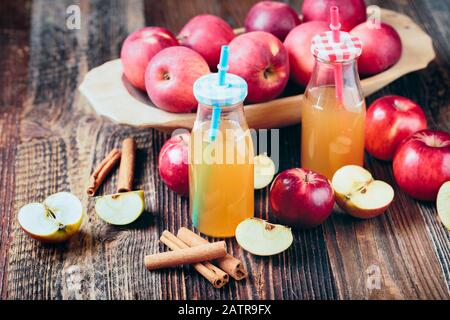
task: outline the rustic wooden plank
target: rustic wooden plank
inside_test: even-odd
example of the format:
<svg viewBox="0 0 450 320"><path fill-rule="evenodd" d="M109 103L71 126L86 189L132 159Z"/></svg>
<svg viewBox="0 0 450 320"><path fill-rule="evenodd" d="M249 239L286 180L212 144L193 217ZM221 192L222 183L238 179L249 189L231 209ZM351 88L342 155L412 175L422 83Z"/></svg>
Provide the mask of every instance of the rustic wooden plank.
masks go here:
<svg viewBox="0 0 450 320"><path fill-rule="evenodd" d="M64 262L64 256L69 253L69 243L58 246L49 246L30 239L15 221L12 241L9 252L8 283L8 299L54 299L61 298L61 289L63 280L61 276L61 269ZM14 213L18 211L20 207L30 202L39 202L44 200L47 195L60 191L70 191L70 185L66 174L67 168L67 155L66 146L60 138L55 138L47 141L35 142L20 145L17 150L16 171L16 192ZM78 242L80 238L72 240Z"/></svg>
<svg viewBox="0 0 450 320"><path fill-rule="evenodd" d="M14 174L15 176L14 164L16 157L16 148L19 138L19 126L20 112L26 96L28 53L29 19L30 11L28 2L19 1L15 2L0 2L0 12L6 12L13 13L4 18L0 19L0 42L2 46L0 53L0 59L2 63L0 69L0 182L0 201L1 207L0 230L0 298L6 298L8 254L7 254L11 236L13 217L10 213L13 211L13 204L15 185Z"/></svg>
<svg viewBox="0 0 450 320"><path fill-rule="evenodd" d="M331 220L324 226L332 266L340 298L375 299L449 299L448 276L446 281L444 274L448 275L449 256L448 251L448 233L439 223L436 218L436 210L434 204L424 204L411 199L399 190L394 181L390 163L376 160L366 154L366 165L376 178L386 181L395 187L396 199L385 215L368 221L361 221L350 218L336 211ZM448 71L440 67L450 49L447 45L441 52L437 51L437 59L425 70L406 75L367 99L368 105L378 97L388 94L399 94L415 100L424 108L431 127L448 131L448 94L445 89L449 85ZM416 2L411 6L405 2L369 1L383 7L406 13L420 23L433 37L434 41L439 43L448 42L447 30L439 34L439 28L430 27L429 23L433 20L437 9L423 8L425 2ZM381 285L379 289L368 287L367 282L375 269L381 272Z"/></svg>
<svg viewBox="0 0 450 320"><path fill-rule="evenodd" d="M111 123L106 124L94 114L84 100L79 97L77 86L86 71L94 64L117 57L121 42L128 32L140 21L138 16L142 14L142 4L138 1L122 2L99 1L90 3L85 1L80 3L82 25L81 30L69 30L65 28L66 8L74 2L34 1L32 9L32 20L29 95L21 126L21 135L23 142L42 137L42 142L51 144L49 152L56 152L55 158L59 156L65 159L63 168L57 164L51 165L52 172L57 171L68 184L68 189L80 197L86 205L87 201L84 190L92 165L96 137L101 136L103 128L114 127ZM84 221L82 234L77 239L67 244L67 254L62 255L47 248L48 252L39 264L52 266L52 274L47 278L42 278L39 269L31 269L27 275L36 288L23 292L16 287L27 289L22 273L16 266L31 254L25 244L19 248L15 247L10 253L15 259L11 265L12 273L9 278L20 283L13 284L9 282L11 297L56 298L72 299L87 298L105 299L122 296L110 288L122 288L122 284L109 273L105 279L95 269L95 260L98 254L94 234L96 226ZM51 136L59 136L64 149L59 149L47 139ZM29 194L24 194L24 190L18 189L15 198L24 198L23 202L30 201ZM41 192L47 195L49 187L45 181ZM17 179L27 179L18 174ZM103 286L95 287L100 283L107 283ZM18 159L19 163L23 163L24 159ZM125 295L130 291L122 290ZM23 236L18 232L17 237ZM26 251L21 253L20 248ZM134 283L138 283L135 277Z"/></svg>
<svg viewBox="0 0 450 320"><path fill-rule="evenodd" d="M168 135L151 130L142 130L116 126L97 117L75 89L87 70L119 55L121 42L126 34L144 24L144 10L147 24L163 25L177 32L189 18L201 12L208 12L222 16L235 27L241 26L247 10L255 1L185 1L145 2L145 8L141 1L81 1L82 30L65 30L65 7L72 1L54 3L42 0L33 2L29 93L20 127L22 140L42 139L20 145L17 152L15 210L29 201L42 199L49 193L68 189L81 197L88 210L81 234L63 246L43 246L29 239L14 225L14 235L9 255L8 298L95 299L244 299L274 298L278 299L389 298L449 298L442 270L448 276L449 255L448 234L436 221L434 205L418 203L400 194L386 216L368 221L356 221L337 212L324 226L312 230L295 232L295 241L291 250L270 259L257 258L241 250L234 240L226 240L233 254L244 260L251 271L251 278L243 282L232 282L221 290L215 290L188 267L152 272L145 270L142 261L144 254L166 250L157 240L164 228L174 232L181 226L190 226L187 201L167 189L159 178L157 171L157 155ZM106 225L93 213L93 202L86 198L84 191L90 171L112 147L120 147L121 139L134 135L139 147L135 186L145 188L147 212L131 227L115 227ZM437 37L437 59L427 70L406 76L372 97L368 101L388 92L406 95L423 105L433 128L448 129L449 118L448 67L448 30L442 27L449 4L413 2L383 2L381 6L405 12L419 20L427 31ZM296 126L281 130L281 170L299 165L300 128ZM366 290L367 267L378 264L382 273L382 290ZM377 177L393 183L390 165L367 157L367 164ZM256 193L256 216L273 219L268 206L268 188ZM116 173L113 173L98 193L115 192ZM0 121L2 128L18 128L18 117L10 116ZM19 138L11 133L1 141L11 141L14 146ZM1 177L14 176L13 172L5 171ZM14 194L10 193L0 193L6 200ZM8 150L6 159L1 164L12 160ZM2 243L7 232L1 229ZM292 1L297 9L300 1Z"/></svg>
<svg viewBox="0 0 450 320"><path fill-rule="evenodd" d="M244 282L236 283L232 281L225 289L220 291L213 289L201 279L194 275L190 275L180 282L178 270L172 272L163 283L170 282L169 286L163 289L163 293L171 298L185 297L183 289L186 290L186 297L190 298L235 299L308 299L317 298L330 299L336 296L330 267L325 246L325 241L321 228L313 230L295 233L295 240L293 248L289 251L278 256L270 258L258 258L240 249L235 240L227 240L228 245L236 256L244 261L252 276ZM249 9L256 1L231 1L221 2L200 0L196 1L183 2L171 0L156 5L151 1L145 1L146 25L163 25L176 33L192 17L201 12L219 15L229 22L234 27L242 27L245 16ZM294 127L295 135L291 135L292 130L283 128L280 140L283 144L280 157L284 161L280 164L283 169L298 165L300 153L296 152L299 146L299 128ZM169 229L175 231L181 226L190 225L187 200L182 202L182 219L174 224L171 220L171 215L178 214L172 210L174 203L169 202L160 208L164 211L164 221L168 221ZM268 187L264 191L256 192L255 205L255 215L260 217L274 219L269 215L268 194ZM178 282L172 283L173 278Z"/></svg>

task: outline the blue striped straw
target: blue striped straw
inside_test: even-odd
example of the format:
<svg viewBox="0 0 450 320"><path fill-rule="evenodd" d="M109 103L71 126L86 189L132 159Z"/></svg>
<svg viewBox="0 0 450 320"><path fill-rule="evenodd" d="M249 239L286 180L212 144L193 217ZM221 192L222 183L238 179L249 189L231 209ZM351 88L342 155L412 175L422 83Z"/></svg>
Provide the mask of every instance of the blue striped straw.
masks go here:
<svg viewBox="0 0 450 320"><path fill-rule="evenodd" d="M220 62L217 66L218 70L218 86L225 86L226 74L228 68L229 46L224 44L221 48ZM209 137L210 141L215 141L217 135L220 122L221 108L219 107L213 107L213 112L212 112L210 132Z"/></svg>

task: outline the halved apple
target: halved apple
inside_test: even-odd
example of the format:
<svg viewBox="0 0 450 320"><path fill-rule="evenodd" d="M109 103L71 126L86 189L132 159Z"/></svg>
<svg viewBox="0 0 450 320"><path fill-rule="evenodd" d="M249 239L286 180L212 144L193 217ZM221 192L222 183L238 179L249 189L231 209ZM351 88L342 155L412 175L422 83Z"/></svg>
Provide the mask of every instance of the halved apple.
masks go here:
<svg viewBox="0 0 450 320"><path fill-rule="evenodd" d="M95 210L98 216L107 223L115 225L124 225L132 223L141 215L144 210L144 190L139 190L137 191L133 191L98 197L95 206Z"/></svg>
<svg viewBox="0 0 450 320"><path fill-rule="evenodd" d="M371 218L381 214L387 209L392 202L394 197L394 189L388 184L379 180L374 180L370 172L360 166L352 165L348 165L337 170L332 179L332 185L335 192L335 198L338 205L349 214L355 217L362 218Z"/></svg>
<svg viewBox="0 0 450 320"><path fill-rule="evenodd" d="M257 218L248 218L239 224L236 229L235 236L238 243L243 249L255 255L266 256L274 255L282 252L289 248L293 241L293 237L291 229L285 226L277 224L271 224L264 220Z"/></svg>
<svg viewBox="0 0 450 320"><path fill-rule="evenodd" d="M275 165L271 158L265 153L254 157L254 189L261 189L269 185L273 178L275 174Z"/></svg>
<svg viewBox="0 0 450 320"><path fill-rule="evenodd" d="M443 225L449 230L450 230L450 181L446 181L440 188L438 193L436 202L438 215Z"/></svg>
<svg viewBox="0 0 450 320"><path fill-rule="evenodd" d="M63 242L78 232L82 221L83 213L83 208L79 199L74 195L68 192L61 192L48 196L43 203L31 203L24 206L19 210L18 217L18 221L22 229L33 238L43 242L52 243Z"/></svg>

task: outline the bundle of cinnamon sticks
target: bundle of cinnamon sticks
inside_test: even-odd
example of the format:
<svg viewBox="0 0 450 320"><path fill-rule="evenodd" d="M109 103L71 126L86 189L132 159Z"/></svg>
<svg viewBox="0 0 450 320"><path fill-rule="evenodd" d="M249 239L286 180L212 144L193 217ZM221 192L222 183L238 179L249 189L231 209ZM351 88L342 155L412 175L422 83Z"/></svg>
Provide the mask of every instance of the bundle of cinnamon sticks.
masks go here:
<svg viewBox="0 0 450 320"><path fill-rule="evenodd" d="M224 241L210 243L205 239L185 227L180 228L176 236L167 230L161 234L160 241L173 251L147 255L144 260L145 266L150 270L172 267L180 265L192 264L193 268L209 281L215 288L220 288L227 284L230 276L236 280L241 280L247 277L248 275L240 260L228 254L226 244Z"/></svg>
<svg viewBox="0 0 450 320"><path fill-rule="evenodd" d="M132 190L133 177L134 177L135 162L136 144L134 138L125 138L122 143L122 149L113 149L100 163L90 176L90 183L86 190L89 197L93 197L101 185L108 175L117 164L120 161L119 173L117 187L117 192L126 192Z"/></svg>

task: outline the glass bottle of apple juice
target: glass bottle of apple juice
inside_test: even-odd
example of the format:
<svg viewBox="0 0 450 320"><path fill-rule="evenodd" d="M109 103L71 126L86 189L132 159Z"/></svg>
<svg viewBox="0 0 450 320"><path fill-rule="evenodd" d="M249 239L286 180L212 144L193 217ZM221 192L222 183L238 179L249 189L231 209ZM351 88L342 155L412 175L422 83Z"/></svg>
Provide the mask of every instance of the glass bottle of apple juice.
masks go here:
<svg viewBox="0 0 450 320"><path fill-rule="evenodd" d="M191 135L190 144L189 174L190 196L190 212L193 224L201 233L215 237L230 237L234 236L237 225L244 220L254 215L253 146L251 135L243 111L243 102L247 94L247 83L241 78L232 74L225 74L224 84L219 85L219 73L205 75L194 83L194 94L199 103L197 111L197 115Z"/></svg>
<svg viewBox="0 0 450 320"><path fill-rule="evenodd" d="M365 104L358 75L356 58L361 54L361 44L359 40L345 32L339 32L339 36L334 39L333 31L328 31L315 36L312 41L311 50L315 58L315 64L311 78L303 97L301 108L302 121L301 154L301 166L320 173L331 179L334 173L341 167L345 165L353 164L362 166L364 158L364 140Z"/></svg>

